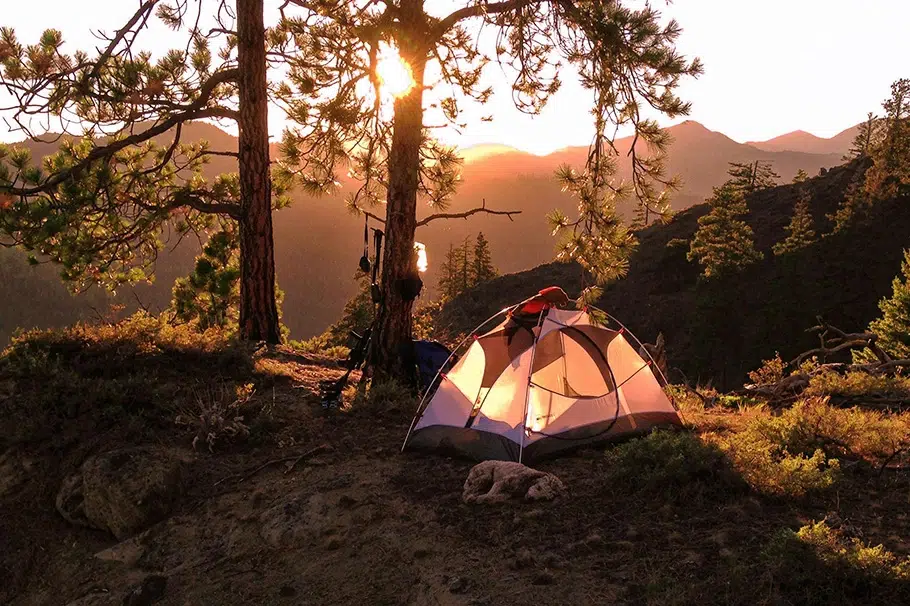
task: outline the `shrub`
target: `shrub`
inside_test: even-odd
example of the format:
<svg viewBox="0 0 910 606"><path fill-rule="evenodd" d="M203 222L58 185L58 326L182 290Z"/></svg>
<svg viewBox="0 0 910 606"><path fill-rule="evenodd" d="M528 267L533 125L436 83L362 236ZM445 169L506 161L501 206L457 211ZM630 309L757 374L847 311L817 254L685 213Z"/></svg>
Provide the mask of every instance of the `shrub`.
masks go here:
<svg viewBox="0 0 910 606"><path fill-rule="evenodd" d="M252 384L244 384L232 388L224 385L216 389L207 389L197 393L193 406L181 410L174 419L177 425L189 428L194 434L192 445L196 451L203 443L210 452L224 448L249 436L249 419L255 412L252 402L255 391Z"/></svg>
<svg viewBox="0 0 910 606"><path fill-rule="evenodd" d="M847 398L877 397L910 399L910 377L904 376L893 376L878 374L871 374L864 372L849 372L843 375L833 372L825 372L812 376L805 395L848 397Z"/></svg>
<svg viewBox="0 0 910 606"><path fill-rule="evenodd" d="M870 547L855 539L847 540L823 521L802 527L799 531L786 530L779 533L762 553L769 566L776 591L786 597L786 602L810 605L825 605L852 600L866 600L870 603L905 603L910 591L910 558L901 560L881 546Z"/></svg>
<svg viewBox="0 0 910 606"><path fill-rule="evenodd" d="M745 490L746 485L733 469L725 454L714 445L703 442L697 435L687 432L656 431L647 436L620 444L606 451L611 486L621 485L634 492L676 502L681 502L708 497L721 497Z"/></svg>
<svg viewBox="0 0 910 606"><path fill-rule="evenodd" d="M350 354L350 349L345 346L333 344L328 333L324 333L303 341L291 341L289 344L292 348L302 353L309 354L316 354L334 358L345 358Z"/></svg>
<svg viewBox="0 0 910 606"><path fill-rule="evenodd" d="M753 384L760 385L774 384L780 381L784 378L784 368L785 364L777 352L775 357L764 361L761 367L748 373L748 377Z"/></svg>
<svg viewBox="0 0 910 606"><path fill-rule="evenodd" d="M405 416L413 414L417 407L417 403L411 390L396 381L386 381L372 384L366 393L360 392L354 399L352 407L355 412L362 412L370 416L397 415Z"/></svg>
<svg viewBox="0 0 910 606"><path fill-rule="evenodd" d="M57 435L78 419L86 420L80 431L90 432L123 421L122 427L140 431L171 426L174 411L189 398L188 377L205 377L208 382L252 376L252 363L249 355L234 341L221 331L213 329L200 334L188 326L172 326L161 319L140 312L119 322L100 325L78 324L66 329L30 331L18 336L0 356L0 385L8 386L0 394L0 431L5 439L16 442Z"/></svg>
<svg viewBox="0 0 910 606"><path fill-rule="evenodd" d="M742 431L729 435L722 442L735 463L737 469L754 488L764 493L799 497L829 488L835 483L839 475L840 465L835 453L828 454L834 446L840 455L851 449L840 440L843 436L827 424L815 424L826 417L824 413L833 410L824 403L824 412L819 412L818 402L810 403L800 402L778 416L756 416L749 421Z"/></svg>

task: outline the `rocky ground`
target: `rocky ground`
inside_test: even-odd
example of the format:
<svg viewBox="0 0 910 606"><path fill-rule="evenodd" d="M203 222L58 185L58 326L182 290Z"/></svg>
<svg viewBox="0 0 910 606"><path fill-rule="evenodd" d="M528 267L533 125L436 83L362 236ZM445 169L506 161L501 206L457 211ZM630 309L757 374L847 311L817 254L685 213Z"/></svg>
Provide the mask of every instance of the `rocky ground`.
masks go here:
<svg viewBox="0 0 910 606"><path fill-rule="evenodd" d="M724 457L697 437L732 429L750 413L724 408L700 412L698 426L672 443L690 450L666 453L667 465L642 463L630 475L630 457L605 456L603 449L585 451L539 465L560 479L566 494L551 501L461 498L472 462L433 455L398 452L414 405L390 393L356 404L349 389L343 409L325 414L314 393L319 381L342 374L335 362L273 352L258 359L252 375L256 393L243 401L259 411L245 431L211 421L196 435L172 421L154 423L118 418L87 433L77 417L46 436L0 442L0 602L19 605L194 604L408 604L417 605L582 604L747 604L910 603L910 583L895 572L876 576L782 541L780 534L824 519L847 539L885 547L897 561L910 555L910 479L907 474L846 470L839 486L818 496L794 498L765 494L749 486ZM0 376L0 404L21 396L29 381L10 370Z"/></svg>

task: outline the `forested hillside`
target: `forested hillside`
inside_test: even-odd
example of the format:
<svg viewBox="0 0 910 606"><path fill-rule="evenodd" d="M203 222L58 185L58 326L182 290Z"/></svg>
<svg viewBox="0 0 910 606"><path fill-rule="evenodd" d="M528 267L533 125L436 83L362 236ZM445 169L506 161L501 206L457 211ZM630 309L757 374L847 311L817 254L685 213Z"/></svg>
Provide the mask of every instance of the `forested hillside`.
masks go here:
<svg viewBox="0 0 910 606"><path fill-rule="evenodd" d="M746 220L754 231L756 248L765 254L763 260L710 286L699 280L699 266L687 260L688 243L709 207L702 203L678 214L668 225L655 225L640 233L640 246L631 258L629 275L606 288L598 305L624 322L639 338L652 342L660 331L666 339L670 365L683 371L690 380L710 382L728 388L742 384L746 374L779 351L785 360L814 345L817 337L803 332L815 324L816 314L847 330L861 330L879 314L877 301L890 294L891 279L899 272L910 224L907 199L893 199L877 204L866 220L842 232L821 238L815 244L782 258L771 253L772 245L782 240L800 189L799 185L785 185L749 195ZM549 285L559 285L575 296L581 287L580 267L573 264L551 263L520 273L504 276L460 296L443 307L437 324L451 335L470 329L476 321ZM830 232L833 226L826 216L835 212L855 174L866 166L856 161L809 180L810 207L815 229L820 235Z"/></svg>
<svg viewBox="0 0 910 606"><path fill-rule="evenodd" d="M438 221L418 230L418 239L427 245L430 262L423 299L433 296L439 267L448 245L483 230L489 240L501 272L521 271L553 259L553 243L545 215L554 208L570 211L575 204L554 178L554 170L563 162L582 168L588 148L570 148L540 157L503 146L482 146L466 149L461 186L448 212L457 212L478 206L485 200L489 208L523 211L511 221L504 217L479 214L465 220ZM317 334L338 317L345 302L358 288L353 277L362 246L363 220L348 214L342 199L355 186L345 178L337 194L317 199L295 192L293 205L275 214L277 280L285 295L283 320L297 339ZM674 199L674 207L681 210L701 201L726 178L728 162L768 162L787 181L801 168L815 175L820 168L837 165L850 142L830 140L837 151L825 154L763 151L749 145L740 144L691 120L668 129L674 139L667 170L682 177L684 186ZM0 343L4 343L15 328L62 326L103 313L113 301L95 288L88 295L70 296L62 285L56 284L58 271L53 267L27 268L24 252L0 250L0 273L17 276L16 289L6 289L0 299ZM174 280L189 273L200 243L192 236L177 245L177 239L164 234L165 246L159 256L155 284L122 289L115 301L129 311L144 306L156 312L169 306ZM185 127L184 140L207 140L214 151L236 150L237 139L211 125L198 123ZM232 159L215 156L206 169L208 176L231 170ZM48 143L29 143L35 159L55 149ZM631 138L617 141L619 150L629 150ZM620 174L626 175L629 169L620 163ZM273 157L278 155L277 146L272 146ZM161 135L159 143L167 143L167 137ZM432 211L420 208L423 217Z"/></svg>

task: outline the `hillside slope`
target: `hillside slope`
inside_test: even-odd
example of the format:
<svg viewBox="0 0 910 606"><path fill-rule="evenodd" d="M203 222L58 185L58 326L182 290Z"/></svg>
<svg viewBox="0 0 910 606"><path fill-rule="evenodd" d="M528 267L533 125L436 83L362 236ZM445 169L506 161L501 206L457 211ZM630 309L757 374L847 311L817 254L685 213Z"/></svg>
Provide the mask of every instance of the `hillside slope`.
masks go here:
<svg viewBox="0 0 910 606"><path fill-rule="evenodd" d="M910 603L910 517L907 512L910 460L881 449L882 440L910 428L910 413L882 416L816 404L776 418L766 409L704 408L696 398L679 397L688 428L543 461L537 467L560 478L568 492L556 501L463 502L462 491L473 462L433 453L400 450L417 402L394 389L376 389L365 399L346 389L343 408L327 414L319 405L318 383L342 374L338 361L305 357L285 348L252 351L210 335L189 335L145 316L110 327L80 327L31 335L0 354L0 603L12 606L278 605L325 606L515 606L531 604L704 605L740 606L798 604L812 606ZM815 438L824 460L807 459L786 431L768 432L783 428L836 428L831 441Z"/></svg>
<svg viewBox="0 0 910 606"><path fill-rule="evenodd" d="M698 282L699 268L686 260L687 246L667 246L672 239L690 239L697 228L697 220L708 211L707 204L698 205L678 214L667 226L652 226L640 234L640 249L632 256L629 275L607 288L599 305L625 323L641 339L652 342L660 331L665 335L670 365L681 370L690 380L712 381L728 389L741 384L746 374L779 351L785 360L815 345L815 338L805 333L820 313L829 322L848 330L862 330L878 313L877 302L890 293L890 282L899 270L910 227L910 207L907 200L893 200L879 204L868 221L839 235L827 237L789 258L773 257L770 247L783 238L798 191L795 186L782 186L755 194L748 201L749 213L746 219L755 232L756 246L766 255L764 260L732 279L716 285L716 291ZM464 331L490 314L549 285L560 285L575 297L580 289L580 272L576 265L549 264L524 272L501 277L453 300L441 310L437 325L449 335ZM812 193L811 209L817 233L831 231L825 215L834 211L854 173L864 167L853 164L836 168L809 182Z"/></svg>
<svg viewBox="0 0 910 606"><path fill-rule="evenodd" d="M418 230L417 239L427 245L430 263L424 298L432 296L437 278L435 273L449 244L483 231L492 245L493 259L502 273L520 271L553 259L553 243L545 215L556 207L570 213L576 205L553 179L554 170L562 163L583 166L587 148L570 148L541 157L500 146L481 146L463 168L463 183L449 210L455 212L477 206L485 199L490 208L522 210L513 220L479 214L466 221L438 221ZM275 214L276 266L278 283L285 293L284 320L295 338L304 338L320 332L338 317L345 302L357 288L353 277L362 248L363 222L347 213L341 199L354 185L345 180L339 194L317 200L298 194L292 206ZM729 162L768 161L787 180L801 168L815 175L821 167L835 166L841 155L762 151L739 143L690 120L669 129L675 140L670 152L669 171L684 178L684 189L674 198L674 206L680 210L702 201L714 186L724 181ZM62 287L49 286L56 278L56 268L15 269L22 288L9 291L0 300L0 343L5 343L13 328L60 326L96 315L95 309L104 309L106 298L99 292L88 298L71 298ZM167 307L174 279L189 272L199 244L189 240L160 256L156 284L137 288L138 299L153 311ZM209 124L194 124L184 130L185 141L207 139L214 150L236 150L237 139ZM232 170L231 159L216 156L206 170L209 175ZM0 251L0 266L22 263L25 257L16 251ZM117 301L134 310L139 304L130 289L124 289ZM39 288L24 283L35 281L48 295L39 299L25 295ZM47 153L51 148L45 144L34 146L34 157ZM632 143L629 138L618 141L618 149L624 154ZM423 217L433 211L421 203L419 211Z"/></svg>

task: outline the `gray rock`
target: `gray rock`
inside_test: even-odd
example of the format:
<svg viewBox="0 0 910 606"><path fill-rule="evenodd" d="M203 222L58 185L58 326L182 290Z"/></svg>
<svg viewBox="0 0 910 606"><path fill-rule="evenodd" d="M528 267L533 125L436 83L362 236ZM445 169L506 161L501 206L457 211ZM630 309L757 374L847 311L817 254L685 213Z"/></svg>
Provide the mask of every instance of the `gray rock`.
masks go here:
<svg viewBox="0 0 910 606"><path fill-rule="evenodd" d="M90 458L83 463L80 472L65 479L57 496L57 508L63 517L72 523L86 525L111 532L117 539L124 539L166 518L181 491L181 461L167 451L152 447L132 447L108 452Z"/></svg>
<svg viewBox="0 0 910 606"><path fill-rule="evenodd" d="M23 485L34 473L34 461L28 457L24 456L14 448L10 448L0 456L0 497L2 497Z"/></svg>
<svg viewBox="0 0 910 606"><path fill-rule="evenodd" d="M553 500L566 494L566 487L555 475L532 469L516 462L498 461L485 461L472 468L465 482L462 499L466 503L494 503L517 499L529 501Z"/></svg>
<svg viewBox="0 0 910 606"><path fill-rule="evenodd" d="M145 540L149 534L146 532L128 539L95 554L95 558L106 561L119 562L129 566L135 566L146 552L146 547Z"/></svg>
<svg viewBox="0 0 910 606"><path fill-rule="evenodd" d="M64 479L58 492L55 503L57 510L64 519L72 524L82 526L93 527L93 525L88 519L85 514L84 508L83 479L81 471Z"/></svg>
<svg viewBox="0 0 910 606"><path fill-rule="evenodd" d="M145 578L141 584L124 597L122 602L123 606L149 606L161 600L164 596L167 583L167 578L160 575L152 575Z"/></svg>

